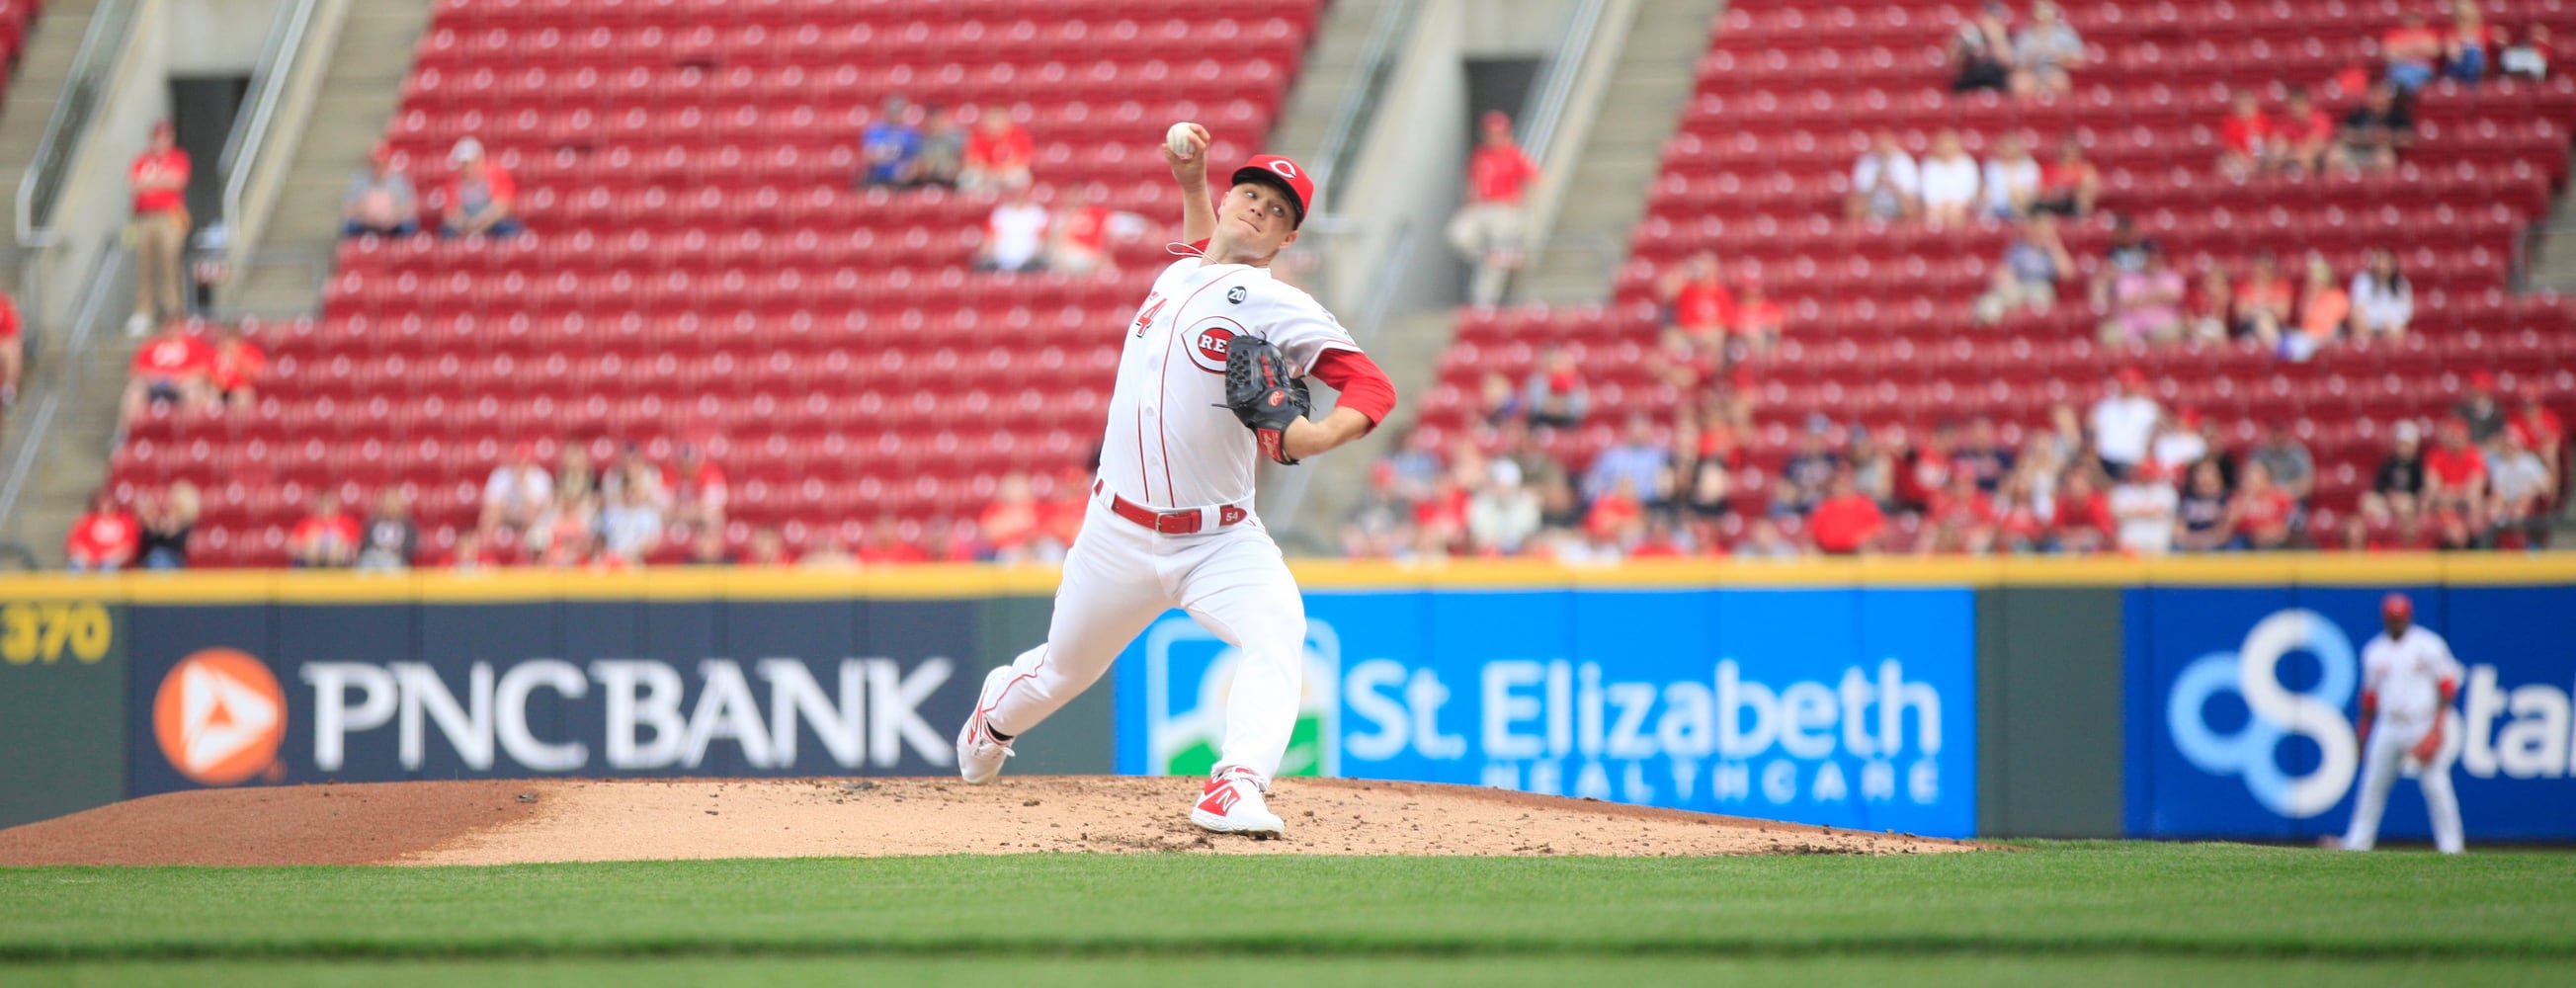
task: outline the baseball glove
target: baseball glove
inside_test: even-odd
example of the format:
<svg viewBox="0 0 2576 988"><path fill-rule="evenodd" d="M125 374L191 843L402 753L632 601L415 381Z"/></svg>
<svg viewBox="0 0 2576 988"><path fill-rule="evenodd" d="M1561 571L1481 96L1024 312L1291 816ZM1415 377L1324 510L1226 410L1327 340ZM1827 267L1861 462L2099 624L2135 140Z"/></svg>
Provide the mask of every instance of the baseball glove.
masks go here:
<svg viewBox="0 0 2576 988"><path fill-rule="evenodd" d="M1274 343L1243 334L1228 343L1225 405L1254 433L1263 455L1280 464L1293 465L1301 461L1288 456L1283 442L1286 428L1311 410L1311 398L1305 381L1293 375L1292 363Z"/></svg>

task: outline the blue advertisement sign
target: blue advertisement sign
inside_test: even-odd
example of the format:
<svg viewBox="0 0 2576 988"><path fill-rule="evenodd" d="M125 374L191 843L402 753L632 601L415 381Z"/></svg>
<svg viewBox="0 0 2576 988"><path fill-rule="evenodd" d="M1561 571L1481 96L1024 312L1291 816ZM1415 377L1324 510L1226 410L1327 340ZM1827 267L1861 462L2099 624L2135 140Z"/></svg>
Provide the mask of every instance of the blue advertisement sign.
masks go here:
<svg viewBox="0 0 2576 988"><path fill-rule="evenodd" d="M2448 764L2469 840L2563 840L2576 836L2576 783L2570 782L2571 694L2576 680L2576 587L2274 587L2245 589L2145 588L2127 591L2127 830L2139 837L2304 840L2342 833L2351 817L2359 776L2358 711L2364 648L2381 631L2380 604L2387 592L2405 592L2415 604L2415 623L2443 637L2468 674L2444 720L2444 748L2432 764ZM2396 781L2379 832L2384 839L2426 840L2431 827L2418 783L2412 776Z"/></svg>
<svg viewBox="0 0 2576 988"><path fill-rule="evenodd" d="M1975 827L1974 594L1945 589L1886 589L1312 593L1301 716L1282 773L1468 784L1851 828L1968 837ZM1118 662L1118 766L1130 774L1192 774L1212 766L1235 651L1176 611L1158 620Z"/></svg>

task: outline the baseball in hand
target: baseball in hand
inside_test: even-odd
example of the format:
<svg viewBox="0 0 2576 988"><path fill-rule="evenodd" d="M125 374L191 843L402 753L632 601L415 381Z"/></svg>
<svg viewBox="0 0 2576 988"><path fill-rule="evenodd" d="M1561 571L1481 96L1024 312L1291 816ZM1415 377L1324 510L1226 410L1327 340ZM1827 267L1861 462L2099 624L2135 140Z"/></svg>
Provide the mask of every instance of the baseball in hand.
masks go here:
<svg viewBox="0 0 2576 988"><path fill-rule="evenodd" d="M1168 148L1174 156L1187 159L1197 153L1195 125L1189 122L1176 122L1167 130L1166 143Z"/></svg>

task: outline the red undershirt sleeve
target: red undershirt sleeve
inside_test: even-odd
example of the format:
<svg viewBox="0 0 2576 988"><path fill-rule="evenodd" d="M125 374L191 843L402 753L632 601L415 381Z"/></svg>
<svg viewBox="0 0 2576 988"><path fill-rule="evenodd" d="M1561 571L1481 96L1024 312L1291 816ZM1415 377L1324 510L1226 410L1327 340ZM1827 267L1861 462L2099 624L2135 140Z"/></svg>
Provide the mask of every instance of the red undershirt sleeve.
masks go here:
<svg viewBox="0 0 2576 988"><path fill-rule="evenodd" d="M1337 348L1324 350L1316 359L1312 372L1313 376L1340 392L1337 407L1351 408L1367 416L1373 430L1393 409L1398 398L1392 383L1380 368L1365 354L1357 351Z"/></svg>

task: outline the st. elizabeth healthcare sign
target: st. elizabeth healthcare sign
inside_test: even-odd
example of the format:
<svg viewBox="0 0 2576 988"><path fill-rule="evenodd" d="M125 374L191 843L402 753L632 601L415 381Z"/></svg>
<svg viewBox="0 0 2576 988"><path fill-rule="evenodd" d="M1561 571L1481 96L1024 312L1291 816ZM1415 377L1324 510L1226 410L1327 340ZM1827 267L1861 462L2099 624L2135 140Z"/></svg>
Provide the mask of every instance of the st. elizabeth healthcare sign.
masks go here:
<svg viewBox="0 0 2576 988"><path fill-rule="evenodd" d="M1458 783L1853 828L1965 837L1975 829L1975 595L1964 588L1310 592L1306 597L1310 628L1300 721L1283 773ZM1118 768L1129 773L1195 773L1212 762L1234 650L1175 611L1148 629L1118 663Z"/></svg>

